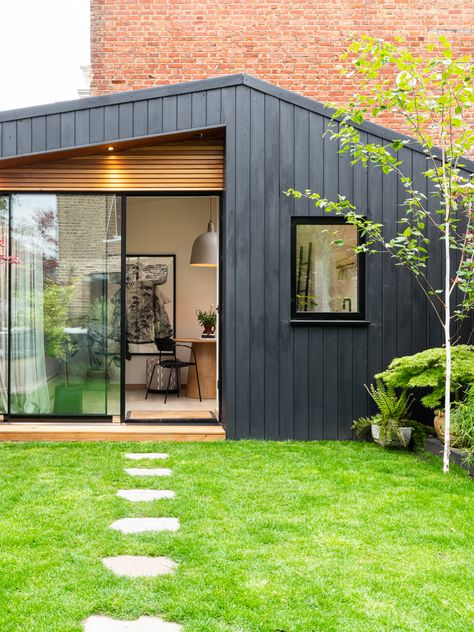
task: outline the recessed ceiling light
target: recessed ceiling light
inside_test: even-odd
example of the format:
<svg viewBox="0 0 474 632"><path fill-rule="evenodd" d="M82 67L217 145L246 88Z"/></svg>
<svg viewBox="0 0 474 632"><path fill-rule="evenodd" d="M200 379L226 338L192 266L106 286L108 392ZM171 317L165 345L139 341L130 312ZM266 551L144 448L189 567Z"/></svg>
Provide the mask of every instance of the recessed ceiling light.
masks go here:
<svg viewBox="0 0 474 632"><path fill-rule="evenodd" d="M115 147L114 146L110 146L107 148L109 152L114 151Z"/></svg>

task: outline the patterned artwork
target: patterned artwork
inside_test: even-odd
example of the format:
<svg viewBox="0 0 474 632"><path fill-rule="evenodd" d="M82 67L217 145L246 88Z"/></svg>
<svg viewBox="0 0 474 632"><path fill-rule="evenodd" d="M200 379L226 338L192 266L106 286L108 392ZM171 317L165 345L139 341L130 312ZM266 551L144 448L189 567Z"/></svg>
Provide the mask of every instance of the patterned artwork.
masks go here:
<svg viewBox="0 0 474 632"><path fill-rule="evenodd" d="M151 255L145 256L127 256L126 267L126 308L128 353L133 354L143 354L156 353L154 338L173 335L174 331L175 309L175 255Z"/></svg>

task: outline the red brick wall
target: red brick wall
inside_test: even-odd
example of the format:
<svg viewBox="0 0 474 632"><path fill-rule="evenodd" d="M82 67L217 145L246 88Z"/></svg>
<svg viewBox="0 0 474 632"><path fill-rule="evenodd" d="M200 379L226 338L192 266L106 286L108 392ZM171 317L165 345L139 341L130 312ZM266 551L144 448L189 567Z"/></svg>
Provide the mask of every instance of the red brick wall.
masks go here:
<svg viewBox="0 0 474 632"><path fill-rule="evenodd" d="M423 44L430 34L443 34L453 42L457 52L470 55L474 49L474 0L159 0L91 0L92 90L93 95L193 80L240 72L244 72L323 102L345 102L355 89L350 79L340 80L336 66L351 32L357 36L365 33L386 38L401 35L415 48ZM397 121L384 119L384 124L397 128Z"/></svg>

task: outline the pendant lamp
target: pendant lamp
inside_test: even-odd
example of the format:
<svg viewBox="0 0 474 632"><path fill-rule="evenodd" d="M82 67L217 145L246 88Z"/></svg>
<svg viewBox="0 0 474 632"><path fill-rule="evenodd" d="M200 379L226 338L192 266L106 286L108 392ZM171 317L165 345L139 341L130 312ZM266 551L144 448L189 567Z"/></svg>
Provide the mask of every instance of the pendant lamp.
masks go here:
<svg viewBox="0 0 474 632"><path fill-rule="evenodd" d="M218 239L212 219L211 198L209 199L210 207L210 219L208 225L207 232L200 234L195 240L192 247L190 262L190 266L203 267L217 267L218 253Z"/></svg>

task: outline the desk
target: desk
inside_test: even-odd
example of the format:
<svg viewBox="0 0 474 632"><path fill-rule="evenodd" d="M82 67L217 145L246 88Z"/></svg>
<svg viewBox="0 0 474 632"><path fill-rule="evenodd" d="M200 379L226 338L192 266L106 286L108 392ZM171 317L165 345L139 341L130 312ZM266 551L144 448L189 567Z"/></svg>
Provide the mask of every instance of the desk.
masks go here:
<svg viewBox="0 0 474 632"><path fill-rule="evenodd" d="M199 374L202 398L205 399L216 399L216 338L176 338L176 343L181 343L191 345L195 353ZM199 394L197 386L196 373L194 367L189 367L186 394L188 398L199 398ZM179 346L177 351L179 354Z"/></svg>

